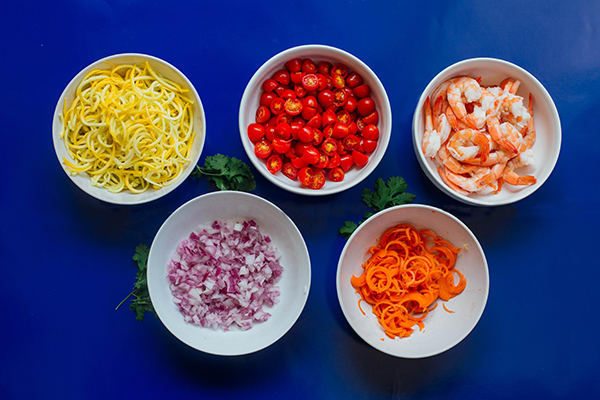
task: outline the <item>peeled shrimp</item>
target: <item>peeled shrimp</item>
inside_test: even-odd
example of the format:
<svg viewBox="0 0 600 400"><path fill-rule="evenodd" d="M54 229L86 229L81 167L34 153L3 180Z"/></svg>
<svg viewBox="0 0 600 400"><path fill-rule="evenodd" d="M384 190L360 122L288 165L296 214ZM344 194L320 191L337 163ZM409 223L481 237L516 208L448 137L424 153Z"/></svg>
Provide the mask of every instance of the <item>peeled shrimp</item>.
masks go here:
<svg viewBox="0 0 600 400"><path fill-rule="evenodd" d="M486 160L489 153L490 146L488 138L481 132L471 129L463 129L452 136L449 140L447 146L448 150L452 156L458 160L464 161L465 160L475 158L479 154L482 161Z"/></svg>
<svg viewBox="0 0 600 400"><path fill-rule="evenodd" d="M435 123L436 127L434 127L434 123L431 106L429 98L428 97L424 105L425 119L425 130L422 141L422 150L425 155L432 158L435 157L443 142L445 142L451 130L451 128L444 114L440 114Z"/></svg>
<svg viewBox="0 0 600 400"><path fill-rule="evenodd" d="M470 126L475 129L477 129L476 122L467 112L465 104L462 99L465 98L469 102L477 101L480 99L482 92L480 85L475 79L468 77L460 77L452 80L447 89L447 96L449 105L451 106L457 118L466 122Z"/></svg>
<svg viewBox="0 0 600 400"><path fill-rule="evenodd" d="M533 151L530 149L523 152L508 162L503 177L504 181L512 185L530 185L535 184L537 180L534 176L529 175L525 176L518 175L515 171L517 169L531 164L533 159Z"/></svg>
<svg viewBox="0 0 600 400"><path fill-rule="evenodd" d="M507 122L500 124L496 117L490 117L487 121L487 126L491 136L494 141L507 151L516 155L517 154L525 149L526 144L520 132L511 124Z"/></svg>

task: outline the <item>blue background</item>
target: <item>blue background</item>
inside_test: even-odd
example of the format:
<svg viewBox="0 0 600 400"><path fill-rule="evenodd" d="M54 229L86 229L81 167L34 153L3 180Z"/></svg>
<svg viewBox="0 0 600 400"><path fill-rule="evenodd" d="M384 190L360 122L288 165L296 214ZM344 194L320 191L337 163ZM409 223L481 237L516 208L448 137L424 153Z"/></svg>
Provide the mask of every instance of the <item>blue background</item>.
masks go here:
<svg viewBox="0 0 600 400"><path fill-rule="evenodd" d="M104 1L3 2L0 28L2 145L0 251L1 258L0 399L37 398L241 398L487 398L599 396L598 367L600 359L597 315L599 272L597 229L599 218L598 162L600 94L600 3L571 1L535 2L436 1L420 2L300 2ZM183 202L214 189L206 182L189 179L171 194L150 204L130 207L108 205L88 197L68 180L56 159L51 143L51 119L58 96L70 79L89 63L118 52L145 52L172 62L192 80L203 101L207 118L207 139L203 156L222 152L248 161L238 137L238 106L244 87L257 68L271 56L293 45L317 43L337 46L358 56L377 73L387 90L393 110L393 131L389 148L378 169L362 184L341 194L317 198L295 196L276 187L257 174L257 193L278 205L295 221L307 241L312 261L312 287L305 310L291 331L276 344L255 354L233 358L211 357L178 343L152 314L140 323L126 307L116 312L113 307L130 291L136 270L130 258L137 243L149 243L165 218ZM360 200L361 189L390 174L405 177L418 202L441 207L460 217L478 236L489 260L491 286L488 305L477 327L461 344L441 355L421 360L396 359L373 350L355 335L341 314L335 291L335 270L344 241L335 232L345 219L358 219L365 209ZM541 189L518 204L493 208L473 208L457 202L438 191L420 170L411 145L411 118L418 96L435 73L458 60L477 56L493 56L513 62L535 74L553 97L562 120L563 148L554 172Z"/></svg>

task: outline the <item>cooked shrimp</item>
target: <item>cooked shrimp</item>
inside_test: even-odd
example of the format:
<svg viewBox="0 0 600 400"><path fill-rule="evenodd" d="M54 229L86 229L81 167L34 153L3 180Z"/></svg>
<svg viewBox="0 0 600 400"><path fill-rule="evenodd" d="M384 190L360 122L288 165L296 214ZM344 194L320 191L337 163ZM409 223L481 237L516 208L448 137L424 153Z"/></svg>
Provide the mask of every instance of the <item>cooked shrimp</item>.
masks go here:
<svg viewBox="0 0 600 400"><path fill-rule="evenodd" d="M457 174L462 174L471 173L475 171L479 167L473 165L463 164L452 156L449 153L445 146L442 146L438 152L438 156L443 166L453 172Z"/></svg>
<svg viewBox="0 0 600 400"><path fill-rule="evenodd" d="M451 128L444 114L440 114L436 122L437 129L434 129L434 122L432 116L432 111L429 96L424 104L425 120L425 130L422 141L422 150L426 157L434 158L441 146L446 140L450 134Z"/></svg>
<svg viewBox="0 0 600 400"><path fill-rule="evenodd" d="M470 128L469 126L462 121L457 119L456 114L455 116L454 112L450 106L448 106L445 114L450 125L451 125L452 129L456 131L461 131L459 130Z"/></svg>
<svg viewBox="0 0 600 400"><path fill-rule="evenodd" d="M480 185L486 186L491 184L496 181L503 176L506 164L504 163L498 163L489 168L489 172L482 177L479 181Z"/></svg>
<svg viewBox="0 0 600 400"><path fill-rule="evenodd" d="M527 149L531 149L535 142L536 138L536 133L533 115L533 98L531 94L529 96L528 113L530 114L530 118L527 123L527 129L525 137L525 143Z"/></svg>
<svg viewBox="0 0 600 400"><path fill-rule="evenodd" d="M463 95L468 103L479 100L481 96L481 88L479 84L475 79L466 76L453 79L447 89L447 95L448 101L458 119L463 120L468 115L465 104L463 101Z"/></svg>
<svg viewBox="0 0 600 400"><path fill-rule="evenodd" d="M492 139L505 150L515 155L524 150L525 150L525 143L521 134L511 123L502 123L501 125L496 117L490 117L487 121L488 130Z"/></svg>
<svg viewBox="0 0 600 400"><path fill-rule="evenodd" d="M442 179L445 184L458 193L463 195L467 197L470 193L462 189L458 186L453 183L447 178L446 173L447 170L443 167L438 167L438 173L439 175Z"/></svg>
<svg viewBox="0 0 600 400"><path fill-rule="evenodd" d="M452 156L461 161L474 158L479 154L482 161L485 161L488 157L490 146L487 136L480 132L472 129L463 129L452 136L449 140L447 146L448 150Z"/></svg>
<svg viewBox="0 0 600 400"><path fill-rule="evenodd" d="M529 175L525 176L518 175L515 171L517 169L531 164L533 160L533 152L530 148L508 162L505 170L503 176L504 181L512 185L530 185L535 184L537 180L534 176Z"/></svg>
<svg viewBox="0 0 600 400"><path fill-rule="evenodd" d="M476 192L482 189L483 185L479 182L485 175L489 173L489 168L480 168L468 176L456 174L451 171L447 169L445 171L447 179L455 185L468 192Z"/></svg>
<svg viewBox="0 0 600 400"><path fill-rule="evenodd" d="M512 94L516 94L516 92L517 92L521 82L519 80L515 80L511 78L507 78L500 83L500 87L505 91Z"/></svg>

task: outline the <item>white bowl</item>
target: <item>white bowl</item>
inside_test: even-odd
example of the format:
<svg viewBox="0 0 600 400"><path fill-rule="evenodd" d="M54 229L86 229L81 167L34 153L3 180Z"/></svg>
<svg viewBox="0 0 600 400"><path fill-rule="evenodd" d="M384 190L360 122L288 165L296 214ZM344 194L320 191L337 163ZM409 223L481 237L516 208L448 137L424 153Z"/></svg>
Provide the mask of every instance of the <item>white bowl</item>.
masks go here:
<svg viewBox="0 0 600 400"><path fill-rule="evenodd" d="M288 49L274 56L261 66L250 80L242 96L239 113L239 126L241 139L245 150L249 158L255 167L265 178L281 188L295 193L314 196L331 194L341 192L354 186L366 178L377 166L385 154L391 135L392 117L391 110L387 94L381 82L372 70L358 58L347 52L333 47L321 45L304 45ZM309 58L317 63L321 61L328 61L334 64L338 62L344 63L351 70L360 74L364 81L371 89L370 97L375 101L379 116L378 126L380 134L376 150L370 155L368 164L360 169L353 168L347 172L342 182L334 182L327 180L324 186L318 190L310 189L302 186L299 181L292 181L279 172L273 175L267 170L265 162L254 155L254 145L249 139L247 133L248 125L255 122L256 111L259 105L263 82L284 67L285 62L295 58Z"/></svg>
<svg viewBox="0 0 600 400"><path fill-rule="evenodd" d="M171 333L180 340L193 348L207 353L219 355L239 355L251 353L262 349L277 341L291 328L303 310L310 289L311 273L309 253L301 234L290 218L276 206L264 199L248 193L232 191L220 191L203 195L191 200L180 207L163 223L155 237L149 253L147 274L150 297L158 317ZM280 261L284 269L278 285L280 289L279 303L264 309L273 315L265 322L257 323L250 329L245 331L237 330L225 331L200 327L185 322L183 317L173 300L167 276L167 264L173 256L179 243L200 226L210 224L215 220L237 221L251 219L256 221L262 233L269 236L281 255Z"/></svg>
<svg viewBox="0 0 600 400"><path fill-rule="evenodd" d="M339 259L336 281L338 299L344 315L352 328L363 340L376 349L393 356L408 358L421 358L435 355L450 349L464 339L476 325L485 308L489 287L489 279L487 263L483 250L472 232L458 219L445 211L425 205L401 205L384 210L376 214L360 225L348 240ZM363 271L362 264L369 258L368 249L375 244L383 232L400 223L409 223L419 229L427 228L431 229L461 249L455 267L464 274L467 282L463 292L445 303L454 313L447 313L440 304L424 318L424 331L416 330L407 338L390 339L385 334L371 308L365 301L360 304L366 315L360 312L357 304L360 297L350 283L351 276L360 276Z"/></svg>
<svg viewBox="0 0 600 400"><path fill-rule="evenodd" d="M204 111L199 95L194 87L184 74L175 67L163 60L149 55L133 53L125 53L106 57L95 62L86 67L71 80L62 93L57 103L53 118L52 133L55 152L62 168L75 185L88 194L100 200L115 204L131 205L145 203L159 198L169 193L181 184L189 175L197 164L204 145L206 128ZM77 87L88 72L94 69L104 69L121 64L134 64L141 65L147 62L157 73L179 84L190 91L190 96L194 103L193 108L193 122L195 127L196 135L192 146L189 163L179 177L174 180L168 185L159 189L150 189L138 194L125 190L118 193L113 193L101 187L92 185L90 178L87 174L81 173L74 175L68 171L63 163L63 158L73 161L67 152L64 140L59 137L63 126L60 117L65 99L69 108L73 100Z"/></svg>
<svg viewBox="0 0 600 400"><path fill-rule="evenodd" d="M434 77L422 93L415 110L412 123L414 149L422 169L432 182L445 193L457 200L471 205L490 206L505 205L521 200L536 191L546 180L550 175L557 161L561 145L561 128L559 116L554 103L548 92L538 80L526 70L514 64L503 60L491 58L475 58L461 61L448 67ZM438 173L434 161L423 155L421 145L424 129L423 105L427 97L433 94L439 85L449 79L462 75L466 75L474 77L481 76L483 85L496 85L506 78L511 77L520 80L521 84L517 93L525 99L524 103L527 104L529 93L533 94L534 108L534 117L537 136L533 149L535 161L532 165L522 168L517 172L527 175L534 175L537 179L536 184L529 186L514 186L506 184L498 194L464 196L451 189L443 182Z"/></svg>

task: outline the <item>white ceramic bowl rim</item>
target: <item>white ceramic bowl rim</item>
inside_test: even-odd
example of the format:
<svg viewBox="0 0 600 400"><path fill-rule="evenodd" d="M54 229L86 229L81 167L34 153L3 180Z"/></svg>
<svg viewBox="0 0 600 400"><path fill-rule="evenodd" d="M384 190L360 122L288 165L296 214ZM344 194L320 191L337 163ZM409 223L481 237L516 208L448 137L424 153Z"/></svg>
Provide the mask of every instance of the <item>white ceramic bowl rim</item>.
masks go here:
<svg viewBox="0 0 600 400"><path fill-rule="evenodd" d="M378 77L364 62L349 52L331 46L316 44L308 44L289 48L273 56L262 65L254 74L247 85L242 96L239 113L239 126L241 139L250 160L257 170L268 180L279 187L294 193L312 196L320 196L334 194L351 188L366 179L378 165L385 154L390 140L392 125L392 112L386 90ZM275 178L267 170L265 166L245 145L247 126L243 124L246 100L252 95L250 88L257 81L263 78L263 75L274 63L300 50L324 50L339 54L352 60L361 66L372 78L375 82L383 100L383 104L376 104L379 111L380 119L385 118L389 119L389 133L380 135L377 151L369 156L369 163L361 169L364 173L350 181L346 179L332 188L315 190L307 188L291 186Z"/></svg>
<svg viewBox="0 0 600 400"><path fill-rule="evenodd" d="M206 121L204 109L199 95L196 89L189 79L175 66L164 60L151 55L140 53L120 53L107 56L91 63L85 67L72 78L63 90L55 108L52 122L53 128L53 142L56 156L62 168L73 184L74 184L87 194L97 199L108 203L122 205L134 205L146 203L157 199L166 195L177 188L192 172L202 153L205 142L206 134ZM68 90L79 81L92 66L104 63L111 63L112 60L124 57L136 57L151 60L157 63L162 64L171 69L186 83L191 91L193 100L198 102L198 106L201 114L201 126L197 127L196 140L200 140L199 150L197 156L192 159L179 177L168 185L156 190L150 189L142 194L152 193L147 196L140 196L136 194L137 199L124 201L116 199L113 193L105 190L100 194L88 189L87 185L82 184L76 181L74 177L81 174L73 175L67 170L60 157L58 148L59 142L64 148L64 143L62 139L55 140L59 133L54 130L54 121L58 119L62 111L62 104L64 101Z"/></svg>
<svg viewBox="0 0 600 400"><path fill-rule="evenodd" d="M420 110L426 98L429 94L434 89L442 83L440 78L454 69L463 65L477 61L491 62L506 65L517 70L527 76L543 93L551 107L551 113L558 127L557 138L558 144L550 160L551 165L549 174L536 183L536 191L548 179L556 164L559 156L561 145L561 126L559 114L552 98L547 90L538 79L525 69L508 61L496 58L486 57L480 57L462 60L447 67L437 74L428 84L419 98L413 114L412 128L413 132L413 143L420 165L428 171L428 177L433 177L437 182L436 186L443 188L445 193L458 200L471 205L486 206L496 206L510 204L518 201L534 193L534 191L527 193L523 190L503 201L496 201L492 202L466 196L458 193L447 187L441 180L438 175L437 171L432 170L424 155L420 149L420 145L417 141L416 136L416 130L417 118L420 114Z"/></svg>
<svg viewBox="0 0 600 400"><path fill-rule="evenodd" d="M336 287L339 305L348 323L356 333L368 344L377 350L392 356L402 358L425 358L437 355L450 349L465 339L476 326L482 315L486 305L489 293L489 271L486 257L481 245L471 230L459 219L453 215L445 211L435 207L422 204L406 204L388 208L373 215L360 225L347 240L339 259L336 274ZM403 355L401 356L377 347L363 338L344 306L340 284L340 277L343 259L355 236L368 225L370 221L397 210L407 208L419 208L436 212L441 214L449 218L455 222L469 235L476 245L478 251L482 257L486 280L488 284L485 288L483 301L480 305L477 316L470 326L468 326L463 335L455 341L445 346L418 356Z"/></svg>

